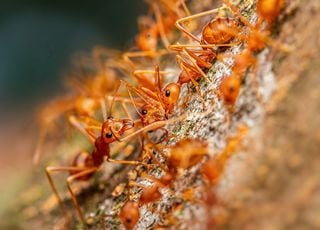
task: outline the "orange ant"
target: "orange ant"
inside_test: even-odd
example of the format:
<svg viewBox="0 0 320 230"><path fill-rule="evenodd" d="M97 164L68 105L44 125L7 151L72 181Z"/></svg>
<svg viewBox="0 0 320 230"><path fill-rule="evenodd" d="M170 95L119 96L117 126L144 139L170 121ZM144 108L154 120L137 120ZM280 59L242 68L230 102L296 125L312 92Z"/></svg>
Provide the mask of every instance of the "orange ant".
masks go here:
<svg viewBox="0 0 320 230"><path fill-rule="evenodd" d="M155 122L168 119L168 116L172 113L175 106L179 98L180 90L180 86L174 83L170 83L162 88L162 79L160 73L159 66L155 66L155 71L138 71L134 74L155 73L155 84L149 84L149 88L141 86L142 87L134 87L125 82L128 89L130 97L132 98L130 91L132 91L140 97L145 104L141 107L141 111L136 107L137 112L141 120L142 125L146 126Z"/></svg>
<svg viewBox="0 0 320 230"><path fill-rule="evenodd" d="M142 188L142 190L138 201L132 201L131 202L129 198L122 207L119 214L120 221L126 226L127 229L133 229L137 223L140 217L139 211L139 207L146 204L153 203L159 200L162 196L161 192L158 190L162 187L168 187L173 181L177 175L178 169L185 169L189 168L199 162L206 153L207 155L207 143L203 141L191 139L183 139L177 143L177 144L170 148L170 152L168 158L168 169L162 166L160 162L156 159L152 152L153 151L152 147L155 147L158 152L159 150L156 146L152 144L145 146L144 151L145 150L147 154L151 156L165 173L160 178L156 178L145 173L142 174L141 177L155 182L152 186L147 186L131 181L129 182L129 186L136 186ZM147 147L151 145L151 149ZM128 197L129 195L129 188L128 190Z"/></svg>
<svg viewBox="0 0 320 230"><path fill-rule="evenodd" d="M126 228L126 229L130 229L129 230L134 228L138 222L140 217L140 213L139 204L140 203L132 201L128 200L120 209L119 218L122 223Z"/></svg>
<svg viewBox="0 0 320 230"><path fill-rule="evenodd" d="M228 138L227 143L227 145L223 151L215 158L213 158L205 162L202 167L202 174L211 185L215 185L218 181L224 171L227 161L237 149L239 147L240 143L248 131L248 127L244 125L242 125L238 127L237 134L233 136Z"/></svg>
<svg viewBox="0 0 320 230"><path fill-rule="evenodd" d="M212 226L216 225L218 220L219 216L214 216L214 217L210 215L212 208L220 203L217 196L215 191L211 188L215 188L225 169L228 160L239 147L242 140L247 133L248 127L244 125L239 126L236 134L228 138L227 145L223 151L219 155L215 157L210 159L203 164L201 170L204 178L207 183L203 191L203 199L204 203L207 208L207 226ZM220 218L224 218L221 215Z"/></svg>
<svg viewBox="0 0 320 230"><path fill-rule="evenodd" d="M145 203L155 202L157 200L161 197L159 190L160 187L168 187L173 181L177 176L179 169L186 170L198 163L208 152L207 146L207 142L199 140L186 138L178 142L173 146L169 148L169 152L167 158L167 167L164 167L154 155L153 153L154 149L161 155L164 156L161 150L154 145L155 144L151 144L145 148L144 147L145 154L149 155L162 170L163 170L164 174L160 178L156 178L152 176L142 173L141 177L154 181L154 185L150 187L147 187L131 181L130 185L138 186L144 188L140 197L140 202Z"/></svg>
<svg viewBox="0 0 320 230"><path fill-rule="evenodd" d="M261 0L257 2L258 21L256 25L252 25L228 0L224 0L224 2L230 9L240 20L242 23L250 29L250 33L243 35L238 33L238 30L232 29L226 29L226 32L237 37L247 43L247 47L240 53L234 56L234 62L231 68L232 74L230 77L225 77L223 78L220 86L220 90L226 105L230 105L233 106L238 96L240 88L241 82L248 68L253 67L253 77L256 76L257 66L257 61L254 53L259 51L266 47L267 44L277 47L281 48L287 51L288 47L278 44L269 38L269 31L263 31L261 27L264 20L268 23L268 27L270 27L272 22L273 22L280 12L284 5L284 1L271 1ZM218 60L222 58L218 56ZM259 100L260 98L259 94L258 96ZM224 54L223 56L228 56Z"/></svg>
<svg viewBox="0 0 320 230"><path fill-rule="evenodd" d="M184 33L190 38L199 43L195 45L180 45L182 44L171 45L169 48L184 54L185 57L177 54L177 61L182 71L179 77L178 83L180 84L192 82L196 87L198 93L204 103L197 81L202 76L209 82L211 83L204 71L212 66L212 62L215 60L218 47L225 47L235 45L233 44L228 44L235 36L227 32L229 29L238 30L238 23L235 19L223 17L217 17L208 22L203 28L201 34L201 38L196 37L183 26L183 22L219 12L223 7L211 10L185 17L177 20L176 27Z"/></svg>
<svg viewBox="0 0 320 230"><path fill-rule="evenodd" d="M94 49L92 56L94 57L88 60L94 59L97 71L94 75L85 73L84 65L85 57L81 55L76 60L76 64L80 64L81 68L80 69L81 73L67 79L66 83L71 92L67 95L56 99L50 102L43 108L39 111L40 128L40 132L33 159L34 164L38 164L41 153L43 144L50 130L54 128L53 123L59 120L63 116L75 115L92 117L100 106L104 106L105 98L109 99L108 93L112 91L116 84L116 69L119 66L107 65L103 62L98 63L98 60L102 52L101 47L100 49ZM124 99L120 99L118 96L117 100L127 101ZM109 50L103 50L103 52L109 52Z"/></svg>
<svg viewBox="0 0 320 230"><path fill-rule="evenodd" d="M116 141L120 142L124 142L141 133L150 131L171 123L180 121L186 118L185 114L167 121L159 121L142 128L123 137L124 133L134 129L134 122L130 119L116 119L112 117L108 117L102 124L90 118L83 123L74 116L70 116L69 119L70 123L86 136L94 144L94 149L90 155L88 152L82 152L76 155L70 167L68 166L47 167L46 172L50 185L59 203L61 210L66 214L63 203L54 184L51 174L53 172L68 172L71 174L67 179L67 186L73 202L76 207L78 215L82 222L85 224L85 220L75 195L71 187L71 183L76 180L89 180L100 167L105 160L108 162L135 165L144 165L150 167L155 165L143 163L139 161L125 160L112 159L110 155L110 144ZM98 136L90 130L100 130L100 134ZM112 105L110 109L111 112Z"/></svg>
<svg viewBox="0 0 320 230"><path fill-rule="evenodd" d="M70 173L70 175L67 179L67 187L71 196L73 202L76 207L80 219L85 225L85 220L82 211L74 193L71 186L71 183L76 180L81 180L85 181L91 178L93 175L100 167L105 160L109 162L125 164L138 165L145 164L137 161L117 160L110 158L110 144L118 140L126 131L131 129L134 127L134 123L129 119L116 119L109 117L103 124L101 128L101 132L99 136L94 136L92 132L87 132L87 135L94 144L94 149L91 154L85 152L81 152L75 156L70 166L46 167L46 174L50 183L52 189L59 202L60 207L65 214L65 211L63 203L58 193L53 181L51 174L53 172L57 172L66 171ZM75 117L70 117L71 122L76 123L78 122Z"/></svg>
<svg viewBox="0 0 320 230"><path fill-rule="evenodd" d="M180 7L181 6L186 13L189 14L187 7L184 0L179 0L176 2L166 0L152 1L147 1L150 6L151 11L154 13L155 21L151 15L146 16L142 16L138 18L139 31L140 31L136 37L136 46L140 51L131 52L127 52L123 54L123 58L134 70L136 65L132 62L131 58L143 57L147 57L154 58L155 56L169 54L168 50L166 50L169 45L168 37L167 37L174 27L174 24L178 17L181 17L182 13ZM158 41L160 37L166 49L157 50Z"/></svg>

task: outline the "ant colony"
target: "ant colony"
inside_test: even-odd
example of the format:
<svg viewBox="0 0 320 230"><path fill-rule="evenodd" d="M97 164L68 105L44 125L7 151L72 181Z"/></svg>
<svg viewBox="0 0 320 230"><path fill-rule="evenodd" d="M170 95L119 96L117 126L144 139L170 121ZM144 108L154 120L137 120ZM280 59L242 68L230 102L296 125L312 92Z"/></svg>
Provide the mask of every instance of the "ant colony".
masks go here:
<svg viewBox="0 0 320 230"><path fill-rule="evenodd" d="M192 12L192 1L176 0L152 0L146 1L149 7L148 14L138 17L138 26L139 30L132 48L126 52L100 47L94 49L90 55L78 57L77 61L82 63L81 70L68 77L68 94L49 102L39 113L40 129L38 142L34 156L34 163L39 164L44 156L46 139L63 130L66 134L63 139L70 142L70 130L85 138L88 147L75 152L69 164L60 158L61 163L48 164L45 170L46 175L57 203L61 210L61 218L70 219L72 215L84 226L88 227L98 223L106 228L145 229L189 228L210 229L224 222L223 202L217 188L223 179L231 159L238 152L254 120L251 116L253 111L247 108L263 107L267 100L261 91L263 79L259 74L260 70L258 55L267 48L287 51L289 47L271 38L273 26L286 5L284 0L258 0L236 5L229 0L223 0L218 8ZM83 183L86 188L112 184L111 190L95 205L99 211L91 214L83 200L82 193ZM65 190L53 176L60 172L69 173L65 178ZM202 209L201 216L194 214L197 209ZM94 68L89 72L86 64ZM70 199L73 205L67 204Z"/></svg>

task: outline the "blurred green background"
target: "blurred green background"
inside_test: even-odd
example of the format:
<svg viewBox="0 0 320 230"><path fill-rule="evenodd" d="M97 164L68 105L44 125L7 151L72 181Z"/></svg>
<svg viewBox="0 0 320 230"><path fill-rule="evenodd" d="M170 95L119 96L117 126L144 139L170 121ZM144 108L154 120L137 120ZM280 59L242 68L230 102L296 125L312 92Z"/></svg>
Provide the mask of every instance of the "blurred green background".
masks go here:
<svg viewBox="0 0 320 230"><path fill-rule="evenodd" d="M137 25L136 21L137 15L145 11L145 5L142 0L100 0L90 1L80 0L74 1L22 0L20 1L1 1L0 11L0 102L6 109L0 111L6 113L19 111L19 106L29 106L40 100L49 97L62 87L60 77L63 70L68 67L71 55L76 51L89 51L96 45L100 45L120 49L124 49L129 47L137 30Z"/></svg>

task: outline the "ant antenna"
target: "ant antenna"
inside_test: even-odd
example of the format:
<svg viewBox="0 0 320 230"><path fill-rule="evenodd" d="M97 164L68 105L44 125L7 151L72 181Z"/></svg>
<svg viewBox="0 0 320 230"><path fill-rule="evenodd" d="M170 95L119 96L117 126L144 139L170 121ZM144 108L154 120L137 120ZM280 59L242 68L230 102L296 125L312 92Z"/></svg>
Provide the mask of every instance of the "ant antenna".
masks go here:
<svg viewBox="0 0 320 230"><path fill-rule="evenodd" d="M121 81L117 82L117 84L115 88L115 91L113 95L109 110L108 117L110 117L112 113L112 108L115 101L115 98L117 94L119 89L120 89L121 83Z"/></svg>

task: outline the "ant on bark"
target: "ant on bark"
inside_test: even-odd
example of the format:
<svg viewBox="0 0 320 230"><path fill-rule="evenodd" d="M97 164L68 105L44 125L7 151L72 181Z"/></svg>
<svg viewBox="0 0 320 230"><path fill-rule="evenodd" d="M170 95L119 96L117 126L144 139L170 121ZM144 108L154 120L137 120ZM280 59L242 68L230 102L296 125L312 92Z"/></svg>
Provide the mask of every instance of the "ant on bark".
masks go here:
<svg viewBox="0 0 320 230"><path fill-rule="evenodd" d="M156 66L154 71L144 70L139 70L135 71L135 75L146 74L154 73L155 77L155 82L153 83L142 84L141 86L135 87L125 82L124 83L128 89L129 95L132 99L134 105L141 121L142 126L147 126L155 122L167 120L172 113L177 102L179 98L180 88L178 84L172 83L167 84L165 87L162 87L162 79L161 74L168 72L159 71L159 66ZM132 92L136 94L144 103L140 109L136 106L132 96Z"/></svg>
<svg viewBox="0 0 320 230"><path fill-rule="evenodd" d="M231 67L232 75L229 77L224 77L221 82L220 89L224 100L227 105L233 106L238 96L240 90L240 86L245 74L251 66L253 69L253 83L256 85L255 77L257 73L257 62L255 54L263 49L268 45L270 45L276 48L281 49L287 52L291 49L290 47L280 44L270 38L270 33L268 29L271 27L272 23L278 16L284 6L284 0L278 0L271 1L265 0L259 0L257 3L257 8L258 20L255 25L249 22L241 13L241 12L232 5L229 0L224 0L224 2L228 7L249 30L246 34L242 34L237 30L230 28L224 31L236 37L241 41L246 42L246 48L239 53L233 56L234 60L233 66ZM222 54L217 57L219 61L224 57L232 56L230 55ZM267 24L266 29L263 29L263 24L264 20ZM260 95L256 92L259 99L260 99Z"/></svg>
<svg viewBox="0 0 320 230"><path fill-rule="evenodd" d="M111 144L117 141L122 142L126 141L144 132L150 131L171 123L177 122L185 119L186 115L183 115L167 121L159 121L139 129L123 137L122 136L134 128L135 122L131 119L116 119L110 116L101 124L94 119L90 118L87 119L83 122L74 116L69 116L69 122L88 138L93 143L94 148L90 155L88 152L79 152L74 158L70 166L47 167L46 172L50 185L59 203L61 210L66 213L64 206L53 181L51 174L53 172L69 172L70 176L66 179L67 183L67 187L71 196L73 202L76 207L78 215L84 225L86 222L79 204L70 184L74 181L85 181L89 180L105 161L115 163L134 165L143 165L149 167L154 167L155 165L144 163L139 161L125 160L112 159L110 153L110 144ZM97 130L101 132L98 135L92 130ZM111 112L112 106L111 104L110 110ZM115 97L114 95L113 100L114 102Z"/></svg>
<svg viewBox="0 0 320 230"><path fill-rule="evenodd" d="M133 186L137 187L142 188L142 190L138 201L130 201L129 196L130 191L128 188L128 199L122 207L119 214L120 221L126 226L127 229L133 229L138 222L140 217L139 212L139 208L141 205L145 205L153 203L161 199L162 195L160 191L161 188L168 188L177 177L179 169L185 170L195 165L201 160L203 156L207 154L207 142L193 139L183 139L173 146L169 148L169 153L167 161L167 167L163 166L155 156L154 157L153 151L155 150L163 155L162 150L152 144L149 145L149 147L145 146L144 150L155 162L162 170L165 173L159 178L154 177L142 172L141 177L151 181L154 183L150 186L146 186L136 182L132 181L129 182L129 188Z"/></svg>
<svg viewBox="0 0 320 230"><path fill-rule="evenodd" d="M228 29L238 30L238 22L234 19L231 18L218 16L208 22L203 28L201 34L201 38L197 37L187 30L183 25L184 22L188 21L208 15L210 15L221 12L225 7L218 8L182 18L176 21L176 26L177 28L198 44L178 44L169 46L170 49L180 53L176 56L179 65L182 70L179 76L178 83L180 84L192 82L196 87L198 93L204 104L204 100L198 85L197 80L203 77L210 83L211 83L205 72L206 70L210 68L217 55L218 49L220 47L227 47L235 45L228 43L236 37L232 34L228 33Z"/></svg>
<svg viewBox="0 0 320 230"><path fill-rule="evenodd" d="M167 48L169 45L168 36L173 30L175 21L183 15L190 13L185 3L185 0L170 1L166 0L162 0L156 1L152 0L147 2L150 6L150 12L155 15L142 16L138 18L139 31L140 31L136 37L136 45L139 51L127 52L123 54L123 59L135 70L136 66L131 59L133 58L146 57L154 58L154 57L163 55L170 54ZM166 49L157 50L158 42L159 38L160 38L165 48Z"/></svg>

